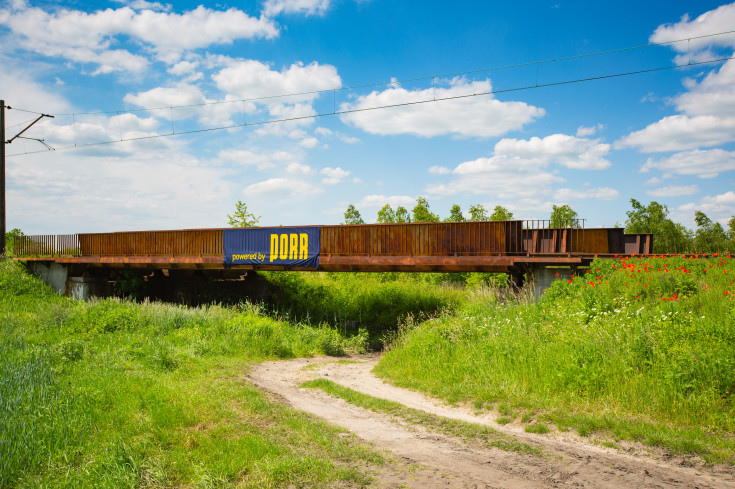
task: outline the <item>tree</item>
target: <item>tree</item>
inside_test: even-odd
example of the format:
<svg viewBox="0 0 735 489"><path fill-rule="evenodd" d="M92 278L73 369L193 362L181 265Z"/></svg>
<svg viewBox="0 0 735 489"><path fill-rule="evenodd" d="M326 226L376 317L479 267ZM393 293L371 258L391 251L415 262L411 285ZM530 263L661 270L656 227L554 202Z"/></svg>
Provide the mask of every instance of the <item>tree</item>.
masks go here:
<svg viewBox="0 0 735 489"><path fill-rule="evenodd" d="M419 196L417 199L417 205L412 209L413 218L413 222L440 222L438 215L432 213L429 209L429 204L426 198Z"/></svg>
<svg viewBox="0 0 735 489"><path fill-rule="evenodd" d="M735 240L735 216L732 216L728 222L728 233L731 240Z"/></svg>
<svg viewBox="0 0 735 489"><path fill-rule="evenodd" d="M554 205L552 207L552 211L550 217L550 228L566 228L570 227L575 228L579 227L577 220L578 216L577 212L572 209L569 205L565 204L560 206Z"/></svg>
<svg viewBox="0 0 735 489"><path fill-rule="evenodd" d="M6 249L5 247L6 252L6 256L14 256L14 238L24 238L24 233L20 229L15 228L10 231L6 233L5 237Z"/></svg>
<svg viewBox="0 0 735 489"><path fill-rule="evenodd" d="M726 244L728 237L722 225L718 222L714 222L701 211L695 211L695 221L697 225L695 240L697 249L703 251L722 251L726 248Z"/></svg>
<svg viewBox="0 0 735 489"><path fill-rule="evenodd" d="M487 214L485 207L481 204L477 204L470 207L469 209L470 217L469 221L475 222L482 221L486 221L490 220Z"/></svg>
<svg viewBox="0 0 735 489"><path fill-rule="evenodd" d="M492 214L489 219L492 221L507 221L513 219L513 213L507 209L501 206L496 206Z"/></svg>
<svg viewBox="0 0 735 489"><path fill-rule="evenodd" d="M345 218L344 224L365 224L361 216L359 211L353 206L355 205L350 204L344 213L344 220Z"/></svg>
<svg viewBox="0 0 735 489"><path fill-rule="evenodd" d="M398 206L395 212L395 223L411 223L411 218L406 208L402 206Z"/></svg>
<svg viewBox="0 0 735 489"><path fill-rule="evenodd" d="M628 218L625 224L625 234L652 233L654 236L654 252L677 252L686 250L689 246L691 239L691 233L683 225L673 222L668 216L668 207L654 201L645 206L635 199L630 199L632 209L626 213Z"/></svg>
<svg viewBox="0 0 735 489"><path fill-rule="evenodd" d="M378 215L377 222L380 223L396 223L396 214L391 207L390 204L386 204L385 206L378 211Z"/></svg>
<svg viewBox="0 0 735 489"><path fill-rule="evenodd" d="M460 207L458 204L454 204L450 210L450 216L445 219L444 218L444 222L465 222L466 220L463 215Z"/></svg>
<svg viewBox="0 0 735 489"><path fill-rule="evenodd" d="M228 224L232 227L240 228L255 227L259 221L261 217L248 212L246 203L238 199L235 212L231 215L228 214Z"/></svg>

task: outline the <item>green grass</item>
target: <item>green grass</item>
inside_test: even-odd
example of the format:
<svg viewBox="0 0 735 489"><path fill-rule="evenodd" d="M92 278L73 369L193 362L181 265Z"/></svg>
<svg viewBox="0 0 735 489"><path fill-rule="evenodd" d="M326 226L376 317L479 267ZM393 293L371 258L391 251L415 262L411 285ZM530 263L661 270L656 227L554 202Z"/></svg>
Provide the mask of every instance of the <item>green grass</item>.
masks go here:
<svg viewBox="0 0 735 489"><path fill-rule="evenodd" d="M252 361L320 354L339 355L350 344L332 328L290 324L262 315L256 306L244 305L241 311L215 306L192 309L177 306L106 299L86 303L59 296L11 260L0 262L0 449L0 487L110 487L332 487L336 485L365 485L369 480L362 468L383 464L383 458L352 437L343 437L341 430L270 400L244 378Z"/></svg>
<svg viewBox="0 0 735 489"><path fill-rule="evenodd" d="M701 259L677 257L595 261L588 275L554 283L540 302L505 303L478 295L455 311L405 328L376 368L376 373L400 386L421 390L452 402L464 402L480 405L497 404L502 415L511 418L519 413L538 413L561 429L575 428L581 435L606 434L617 440L635 440L676 453L697 454L712 462L735 463L735 441L730 434L735 430L735 331L735 262L728 256Z"/></svg>
<svg viewBox="0 0 735 489"><path fill-rule="evenodd" d="M466 441L472 441L490 447L495 447L502 450L538 456L542 454L541 449L516 440L512 437L501 433L487 426L460 421L438 416L408 407L393 401L377 398L342 386L327 379L320 378L303 383L300 387L320 389L329 394L343 399L348 402L357 406L377 412L391 415L413 424L417 424L428 430L433 431L460 438Z"/></svg>

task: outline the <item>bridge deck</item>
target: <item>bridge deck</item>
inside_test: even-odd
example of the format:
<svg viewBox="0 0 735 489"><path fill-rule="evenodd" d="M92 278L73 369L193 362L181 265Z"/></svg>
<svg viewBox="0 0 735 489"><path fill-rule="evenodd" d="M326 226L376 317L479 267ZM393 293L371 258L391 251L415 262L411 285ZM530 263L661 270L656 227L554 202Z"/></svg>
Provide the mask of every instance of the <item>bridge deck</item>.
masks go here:
<svg viewBox="0 0 735 489"><path fill-rule="evenodd" d="M577 221L564 228L550 228L548 221L500 221L492 222L384 224L323 226L308 226L320 232L319 271L363 271L510 272L526 266L574 266L588 263L596 256L647 254L652 253L652 234L627 235L619 228L582 229ZM110 268L120 267L152 269L224 269L223 228L209 229L27 236L14 239L15 259ZM234 269L295 270L302 269L292 266L235 264Z"/></svg>

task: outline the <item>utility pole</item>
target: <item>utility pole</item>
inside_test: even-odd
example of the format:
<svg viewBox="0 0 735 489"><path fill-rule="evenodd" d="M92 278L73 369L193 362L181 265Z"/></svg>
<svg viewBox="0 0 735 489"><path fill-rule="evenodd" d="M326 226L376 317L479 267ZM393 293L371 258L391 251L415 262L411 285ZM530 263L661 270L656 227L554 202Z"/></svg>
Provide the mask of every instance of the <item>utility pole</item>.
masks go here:
<svg viewBox="0 0 735 489"><path fill-rule="evenodd" d="M0 256L5 256L6 252L6 243L5 239L6 235L6 183L5 174L6 152L5 145L11 143L17 138L39 141L50 150L54 150L41 139L21 136L30 128L44 117L54 118L55 117L47 114L42 114L13 137L7 141L5 138L5 109L11 109L11 107L5 105L5 101L0 99L0 232L2 232L2 238L0 246Z"/></svg>
<svg viewBox="0 0 735 489"><path fill-rule="evenodd" d="M2 238L0 246L0 258L6 255L6 198L5 191L6 187L5 182L5 163L6 155L5 148L6 144L5 133L5 101L0 99L0 209L0 231L2 234Z"/></svg>

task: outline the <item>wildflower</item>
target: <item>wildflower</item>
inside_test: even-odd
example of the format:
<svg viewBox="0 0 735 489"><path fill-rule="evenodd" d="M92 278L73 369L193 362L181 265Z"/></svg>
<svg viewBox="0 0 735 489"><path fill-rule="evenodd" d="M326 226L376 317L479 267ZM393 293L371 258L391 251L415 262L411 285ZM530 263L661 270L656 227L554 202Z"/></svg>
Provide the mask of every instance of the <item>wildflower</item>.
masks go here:
<svg viewBox="0 0 735 489"><path fill-rule="evenodd" d="M556 273L555 276L558 277L559 277L559 273Z"/></svg>

